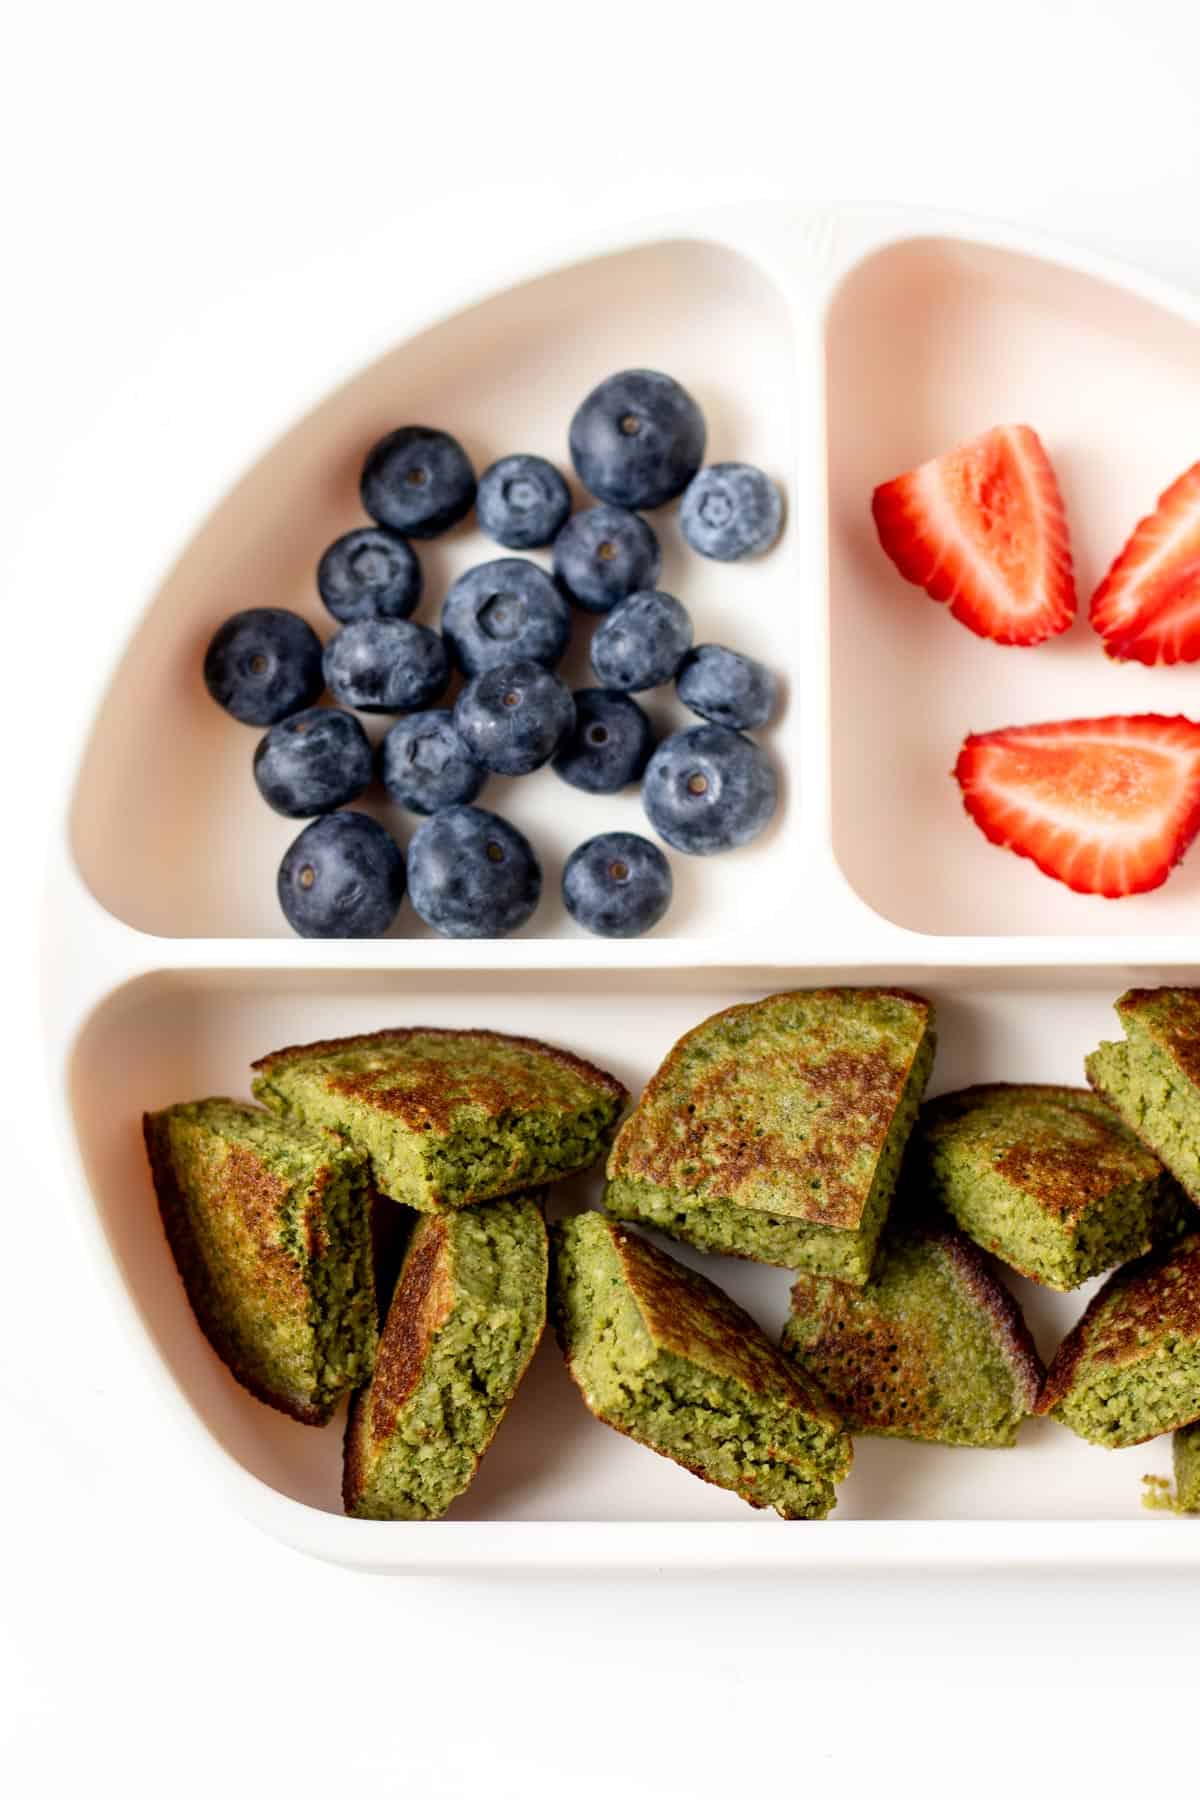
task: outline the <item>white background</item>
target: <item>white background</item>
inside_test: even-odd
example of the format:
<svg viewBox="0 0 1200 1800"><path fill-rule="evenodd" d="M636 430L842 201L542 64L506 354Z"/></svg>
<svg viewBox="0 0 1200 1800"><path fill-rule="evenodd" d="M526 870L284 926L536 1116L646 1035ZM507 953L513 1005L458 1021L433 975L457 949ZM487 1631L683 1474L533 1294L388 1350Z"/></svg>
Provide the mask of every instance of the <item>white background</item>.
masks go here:
<svg viewBox="0 0 1200 1800"><path fill-rule="evenodd" d="M419 316L434 293L565 235L651 211L776 191L788 207L839 199L922 201L1029 222L1200 285L1200 16L1191 0L901 0L779 4L398 0L382 5L108 4L26 7L0 43L0 181L6 273L0 293L0 600L8 662L0 719L6 810L0 903L7 947L0 1005L0 1103L6 1113L0 1195L0 1385L5 1469L0 1494L0 1768L13 1797L100 1791L126 1794L631 1795L877 1790L915 1776L927 1793L989 1792L1016 1781L1035 1792L1195 1780L1195 1747L1173 1750L1171 1733L1195 1717L1197 1587L1090 1581L822 1584L440 1585L379 1581L304 1562L189 1491L140 1370L94 1292L41 1123L34 970L42 843L57 814L92 669L134 617L97 614L88 572L132 540L196 442L220 444L224 418L273 430L313 388L301 321L311 295L344 314L349 362L373 256L408 267L396 314ZM143 419L139 453L105 454Z"/></svg>

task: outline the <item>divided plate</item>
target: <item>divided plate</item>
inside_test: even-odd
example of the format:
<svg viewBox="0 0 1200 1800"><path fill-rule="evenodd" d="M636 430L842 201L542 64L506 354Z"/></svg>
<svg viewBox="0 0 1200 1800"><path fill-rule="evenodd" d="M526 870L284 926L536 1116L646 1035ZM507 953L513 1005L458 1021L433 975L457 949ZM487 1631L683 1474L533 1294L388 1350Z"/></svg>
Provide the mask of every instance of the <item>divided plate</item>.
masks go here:
<svg viewBox="0 0 1200 1800"><path fill-rule="evenodd" d="M1142 277L1008 231L923 215L855 211L794 220L748 211L657 226L455 310L399 344L363 345L364 369L279 438L203 524L161 585L150 566L132 586L150 602L111 676L90 731L51 880L45 967L49 1044L90 1245L185 1440L233 1503L276 1536L332 1560L374 1569L879 1567L1090 1562L1196 1564L1200 1539L1184 1522L1141 1513L1139 1475L1168 1469L1167 1442L1107 1455L1043 1420L1028 1425L1015 1452L971 1452L864 1439L832 1522L807 1530L755 1512L590 1421L547 1341L471 1491L435 1526L348 1521L338 1510L339 1421L318 1433L263 1409L231 1381L198 1334L163 1243L140 1142L141 1111L205 1091L246 1092L248 1060L278 1044L408 1022L493 1025L559 1041L613 1068L636 1091L680 1032L720 1006L786 986L896 981L936 1000L942 1027L933 1091L971 1080L1081 1080L1082 1055L1112 1028L1111 1002L1132 981L1193 980L1200 855L1157 893L1116 904L1075 896L987 844L964 816L948 773L967 730L1110 710L1192 710L1192 672L1109 665L1085 622L1037 651L1002 650L974 638L896 577L875 543L868 502L876 482L997 421L1024 419L1040 429L1062 478L1084 598L1128 529L1198 450L1200 311ZM662 582L693 610L699 641L730 641L778 669L786 692L782 720L761 737L784 777L781 814L755 846L724 859L673 858L678 900L659 933L628 944L587 938L564 917L556 894L563 856L596 830L644 827L636 795L594 800L548 774L489 785L483 800L525 828L543 855L547 884L540 914L512 940L450 943L427 934L407 907L389 941L305 943L288 935L274 903L274 869L295 828L264 809L249 774L255 733L228 721L204 695L198 669L209 634L232 609L261 602L295 607L328 635L311 577L323 545L360 519L355 482L365 447L391 425L419 418L459 434L479 466L511 448L542 451L562 466L572 406L606 372L633 364L666 367L695 392L710 419L709 458L761 462L786 488L786 534L771 555L745 568L705 564L682 546L674 510L652 517L665 548ZM471 526L421 550L427 589L418 617L434 623L448 580L495 549ZM705 1258L704 1265L774 1332L786 1310L785 1273ZM1044 1353L1086 1300L1017 1285ZM684 720L673 699L653 696L659 726ZM564 672L586 682L586 630ZM596 1174L567 1186L566 1199L596 1198Z"/></svg>

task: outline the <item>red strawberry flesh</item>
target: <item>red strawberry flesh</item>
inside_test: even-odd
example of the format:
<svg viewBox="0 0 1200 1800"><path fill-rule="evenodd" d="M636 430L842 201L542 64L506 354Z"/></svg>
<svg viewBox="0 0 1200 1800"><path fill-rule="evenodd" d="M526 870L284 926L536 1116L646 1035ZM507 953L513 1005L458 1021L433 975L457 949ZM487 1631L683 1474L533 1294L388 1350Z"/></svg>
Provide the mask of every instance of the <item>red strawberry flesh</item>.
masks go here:
<svg viewBox="0 0 1200 1800"><path fill-rule="evenodd" d="M1184 718L1145 714L1018 727L967 737L954 769L967 811L992 842L1032 859L1040 869L1076 891L1116 898L1158 887L1200 830L1200 726Z"/></svg>
<svg viewBox="0 0 1200 1800"><path fill-rule="evenodd" d="M1200 462L1189 469L1161 495L1154 513L1141 520L1091 600L1089 616L1109 655L1120 660L1136 660L1149 665L1200 660Z"/></svg>
<svg viewBox="0 0 1200 1800"><path fill-rule="evenodd" d="M881 545L905 578L925 591L977 634L1005 645L1032 645L1068 628L1075 614L1076 600L1065 513L1054 472L1037 434L1026 425L999 427L875 489L872 508Z"/></svg>

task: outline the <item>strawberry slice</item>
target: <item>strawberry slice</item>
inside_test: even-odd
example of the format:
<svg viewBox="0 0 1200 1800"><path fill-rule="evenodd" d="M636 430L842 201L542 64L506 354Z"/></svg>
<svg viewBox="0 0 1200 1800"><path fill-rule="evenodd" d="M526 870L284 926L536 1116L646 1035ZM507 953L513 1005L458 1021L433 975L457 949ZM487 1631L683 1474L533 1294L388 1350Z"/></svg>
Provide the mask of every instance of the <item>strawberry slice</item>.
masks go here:
<svg viewBox="0 0 1200 1800"><path fill-rule="evenodd" d="M1076 598L1065 513L1055 474L1037 434L1026 425L1001 426L875 489L872 508L880 542L905 579L922 588L971 630L1002 645L1033 645L1068 628L1075 614Z"/></svg>
<svg viewBox="0 0 1200 1800"><path fill-rule="evenodd" d="M1090 602L1090 620L1110 657L1153 665L1200 660L1200 466L1197 462L1161 494L1154 513L1140 521Z"/></svg>
<svg viewBox="0 0 1200 1800"><path fill-rule="evenodd" d="M968 736L954 768L968 813L991 841L1032 859L1041 870L1076 891L1115 898L1160 886L1200 829L1200 726L1185 718L1143 714L1033 725Z"/></svg>

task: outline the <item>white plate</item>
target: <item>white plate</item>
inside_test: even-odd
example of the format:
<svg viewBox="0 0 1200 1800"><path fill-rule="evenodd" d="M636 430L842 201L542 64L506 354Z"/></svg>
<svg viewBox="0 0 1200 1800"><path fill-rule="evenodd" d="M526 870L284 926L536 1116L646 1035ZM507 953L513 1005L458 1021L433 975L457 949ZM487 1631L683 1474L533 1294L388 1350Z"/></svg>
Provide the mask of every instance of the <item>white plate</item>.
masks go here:
<svg viewBox="0 0 1200 1800"><path fill-rule="evenodd" d="M966 729L1114 707L1184 709L1189 673L1109 667L1086 627L1024 656L978 642L894 575L872 541L867 503L875 481L998 419L1025 416L1042 431L1065 480L1083 591L1155 491L1196 454L1186 435L1200 360L1195 309L1137 277L962 221L866 213L793 221L743 214L667 225L453 313L400 346L363 346L367 367L268 450L191 540L119 661L85 750L52 884L46 976L49 1039L91 1245L198 1460L240 1508L277 1536L331 1559L374 1568L922 1566L1103 1560L1195 1564L1200 1541L1184 1522L1140 1513L1139 1475L1166 1470L1167 1443L1106 1455L1045 1421L1028 1425L1016 1452L966 1452L865 1440L829 1528L803 1530L757 1514L589 1420L547 1344L473 1487L442 1524L413 1526L346 1520L337 1510L338 1433L295 1426L247 1398L212 1356L192 1321L162 1239L139 1140L141 1110L206 1091L246 1091L248 1060L280 1043L404 1022L493 1024L570 1044L639 1086L680 1031L734 998L826 980L900 980L937 1000L943 1021L935 1089L983 1079L1079 1081L1083 1053L1111 1028L1111 1002L1131 980L1195 979L1189 898L1200 870L1183 868L1162 893L1121 904L1082 900L986 845L962 815L946 773ZM694 611L699 639L724 638L777 666L788 688L784 720L763 739L786 772L784 811L749 852L699 862L675 857L680 900L660 932L628 945L589 939L563 921L555 893L562 854L593 830L641 823L636 800L579 797L549 773L485 791L544 851L548 898L527 931L505 942L447 943L404 923L387 943L304 943L285 934L274 909L274 865L291 829L265 812L249 778L254 734L222 718L197 679L206 637L228 611L253 602L295 606L324 627L310 575L322 545L356 520L355 473L366 444L393 423L424 418L458 431L480 463L512 447L562 454L571 405L603 373L634 362L666 366L701 397L711 423L710 455L764 462L787 486L786 538L758 566L726 569L686 556L666 515L664 580ZM706 1265L772 1329L782 1319L788 1280L779 1272L710 1260ZM429 620L451 574L489 551L466 529L423 552ZM1083 1304L1019 1286L1045 1352Z"/></svg>

